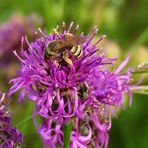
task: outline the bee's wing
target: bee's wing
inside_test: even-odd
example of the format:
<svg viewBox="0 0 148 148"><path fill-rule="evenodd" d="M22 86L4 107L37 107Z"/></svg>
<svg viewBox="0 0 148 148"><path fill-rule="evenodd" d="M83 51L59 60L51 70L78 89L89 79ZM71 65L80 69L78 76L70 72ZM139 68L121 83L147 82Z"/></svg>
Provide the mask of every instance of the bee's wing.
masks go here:
<svg viewBox="0 0 148 148"><path fill-rule="evenodd" d="M84 37L76 37L76 41L78 45L85 43L87 39Z"/></svg>
<svg viewBox="0 0 148 148"><path fill-rule="evenodd" d="M74 37L70 37L66 39L67 44L70 44L74 46L77 45L84 44L82 43L86 42L86 38L84 37L78 37L72 36Z"/></svg>

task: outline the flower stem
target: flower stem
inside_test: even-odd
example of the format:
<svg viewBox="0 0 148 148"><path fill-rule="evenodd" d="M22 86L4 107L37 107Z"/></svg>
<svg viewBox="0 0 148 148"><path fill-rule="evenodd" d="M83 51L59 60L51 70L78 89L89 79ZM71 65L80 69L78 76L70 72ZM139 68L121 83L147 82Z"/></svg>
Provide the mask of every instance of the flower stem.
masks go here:
<svg viewBox="0 0 148 148"><path fill-rule="evenodd" d="M17 124L16 123L16 127L18 127L22 125L26 122L30 120L31 118L32 120L32 115L29 116L25 119Z"/></svg>
<svg viewBox="0 0 148 148"><path fill-rule="evenodd" d="M66 125L64 125L64 146L62 147L66 148L69 148L70 138L72 127L72 123L70 122Z"/></svg>

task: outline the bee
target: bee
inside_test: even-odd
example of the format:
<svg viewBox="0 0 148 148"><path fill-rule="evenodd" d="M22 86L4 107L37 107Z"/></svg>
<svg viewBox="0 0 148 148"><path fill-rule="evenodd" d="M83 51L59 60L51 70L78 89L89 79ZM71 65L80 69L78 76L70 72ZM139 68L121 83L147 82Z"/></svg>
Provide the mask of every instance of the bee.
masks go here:
<svg viewBox="0 0 148 148"><path fill-rule="evenodd" d="M73 36L72 34L68 33L66 34L65 34L63 38L55 40L49 42L46 47L45 52L46 57L49 58L54 59L54 58L58 59L58 61L64 60L66 62L71 65L72 63L71 59L69 58L70 54L70 51L72 55L76 58L80 58L82 55L82 50L80 45L84 43L86 40L85 38Z"/></svg>
<svg viewBox="0 0 148 148"><path fill-rule="evenodd" d="M63 37L61 38L57 30L55 29L54 28L54 33L60 38L49 42L45 48L45 55L47 59L52 59L56 60L55 59L59 62L64 60L67 63L71 65L72 65L72 63L71 56L75 58L81 58L83 53L81 46L81 44L85 43L87 41L88 37L76 36L72 35L74 34L69 33L65 33Z"/></svg>

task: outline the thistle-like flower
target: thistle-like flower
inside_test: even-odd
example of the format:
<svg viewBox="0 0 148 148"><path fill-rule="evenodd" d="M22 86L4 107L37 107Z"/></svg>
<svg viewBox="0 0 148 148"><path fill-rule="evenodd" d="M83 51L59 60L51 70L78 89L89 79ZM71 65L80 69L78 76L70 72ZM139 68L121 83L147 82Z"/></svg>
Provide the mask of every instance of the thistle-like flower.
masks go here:
<svg viewBox="0 0 148 148"><path fill-rule="evenodd" d="M4 100L5 94L0 92L0 147L3 148L11 148L19 146L23 141L23 136L19 131L19 130L12 126L11 119L9 112L7 106L8 108L8 104L4 103Z"/></svg>
<svg viewBox="0 0 148 148"><path fill-rule="evenodd" d="M1 24L0 25L0 55L4 55L6 53L10 55L9 52L13 51L12 50L20 48L21 40L21 39L23 35L27 35L30 37L28 38L33 38L35 30L35 26L44 24L43 23L42 20L39 18L37 21L35 13L29 16L24 16L20 14L14 14L9 20Z"/></svg>
<svg viewBox="0 0 148 148"><path fill-rule="evenodd" d="M14 50L20 51L17 49L20 49L21 45L21 40L22 36L26 35L30 38L28 39L32 41L35 36L35 28L38 26L42 26L43 22L42 19L35 14L34 13L28 16L20 15L22 14L15 13L6 21L0 24L0 69L4 69L0 72L0 80L2 80L0 86L0 87L2 86L6 87L8 82L9 82L9 79L13 77L15 72L17 68L17 64L16 59L13 55L12 52ZM25 43L24 48L27 48L27 46Z"/></svg>
<svg viewBox="0 0 148 148"><path fill-rule="evenodd" d="M72 21L67 31L65 28L65 24L63 22L61 34L58 31L58 27L54 29L54 33L48 36L41 31L43 37L36 40L28 45L29 47L27 51L22 49L20 57L14 50L15 54L21 62L22 66L19 71L19 76L9 81L13 84L9 92L9 96L21 88L22 91L19 97L19 101L22 101L25 95L31 100L35 102L35 108L33 113L35 121L35 116L38 115L44 119L43 123L39 125L35 122L38 126L38 131L42 137L44 146L55 147L58 145L63 146L63 141L64 137L63 126L68 123L71 122L73 126L70 138L70 147L74 148L79 147L87 147L91 145L95 147L107 147L109 138L108 132L111 127L111 112L115 113L118 108L123 106L124 96L127 92L131 94L129 85L130 79L130 71L120 74L121 71L127 63L129 59L129 56L116 70L112 71L109 67L113 65L116 59L106 58L103 53L99 55L98 53L101 49L97 47L98 43L106 36L103 36L97 40L93 45L91 41L98 31L97 27L94 27L90 33L86 36L82 34L76 35L78 28L72 29L73 23Z"/></svg>

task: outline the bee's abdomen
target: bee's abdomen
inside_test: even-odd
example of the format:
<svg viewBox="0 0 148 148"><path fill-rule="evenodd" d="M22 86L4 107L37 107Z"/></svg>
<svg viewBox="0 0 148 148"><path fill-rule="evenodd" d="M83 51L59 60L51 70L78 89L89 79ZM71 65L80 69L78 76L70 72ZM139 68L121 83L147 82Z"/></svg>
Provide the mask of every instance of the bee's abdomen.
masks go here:
<svg viewBox="0 0 148 148"><path fill-rule="evenodd" d="M77 58L80 58L82 55L82 50L80 46L80 45L76 46L73 46L71 50L72 54Z"/></svg>

